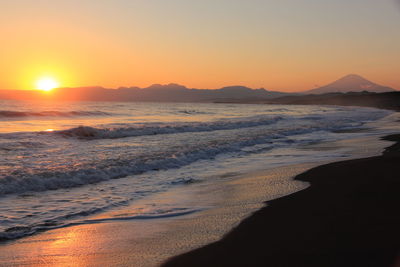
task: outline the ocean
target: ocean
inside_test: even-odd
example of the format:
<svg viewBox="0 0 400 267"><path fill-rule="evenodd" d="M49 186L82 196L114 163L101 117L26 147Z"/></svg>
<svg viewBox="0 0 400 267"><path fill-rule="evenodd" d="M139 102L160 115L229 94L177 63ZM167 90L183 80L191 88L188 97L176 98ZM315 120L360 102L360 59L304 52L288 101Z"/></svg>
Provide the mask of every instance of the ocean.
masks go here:
<svg viewBox="0 0 400 267"><path fill-rule="evenodd" d="M327 106L251 105L243 104L167 103L73 102L44 102L0 101L0 240L11 240L46 230L73 225L102 222L89 219L93 215L112 210L114 216L103 220L149 220L157 218L190 214L209 207L198 202L194 205L177 201L161 201L156 197L159 193L204 182L210 183L236 174L292 164L311 162L321 162L350 156L347 148L321 149L304 149L308 146L324 142L331 142L371 135L381 136L386 131L370 124L383 120L394 112L370 108ZM130 214L119 214L118 210L128 206L132 207ZM135 207L135 203L145 198L148 204Z"/></svg>

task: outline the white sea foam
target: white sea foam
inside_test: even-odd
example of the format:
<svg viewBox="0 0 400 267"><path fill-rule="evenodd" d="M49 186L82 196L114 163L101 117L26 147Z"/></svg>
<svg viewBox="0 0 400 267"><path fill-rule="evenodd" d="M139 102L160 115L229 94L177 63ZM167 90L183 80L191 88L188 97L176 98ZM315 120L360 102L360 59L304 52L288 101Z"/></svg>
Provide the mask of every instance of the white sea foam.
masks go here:
<svg viewBox="0 0 400 267"><path fill-rule="evenodd" d="M95 164L90 164L77 168L56 169L44 171L40 169L28 172L21 170L6 176L0 180L0 196L31 191L44 191L75 187L128 176L155 170L163 170L181 167L200 160L210 160L221 154L232 153L240 154L257 153L261 150L248 148L261 144L266 144L261 151L275 148L279 146L291 146L295 143L301 142L301 140L294 141L291 136L308 133L321 132L322 139L324 132L353 127L359 127L363 121L371 118L371 114L362 114L358 116L345 118L313 116L304 116L297 118L286 118L278 117L266 120L259 120L247 122L243 121L236 122L207 124L194 126L168 127L164 132L163 128L142 128L135 131L131 130L127 131L132 134L144 135L155 129L160 133L183 133L187 131L198 132L224 130L233 130L254 127L251 133L249 132L230 140L226 139L205 144L181 145L156 154L142 154L132 158L124 157L111 160L105 160ZM127 135L123 130L103 130L94 130L97 137L122 137ZM73 132L81 137L93 136L84 131L74 129ZM280 123L265 129L260 127L282 119ZM311 141L319 141L314 139Z"/></svg>

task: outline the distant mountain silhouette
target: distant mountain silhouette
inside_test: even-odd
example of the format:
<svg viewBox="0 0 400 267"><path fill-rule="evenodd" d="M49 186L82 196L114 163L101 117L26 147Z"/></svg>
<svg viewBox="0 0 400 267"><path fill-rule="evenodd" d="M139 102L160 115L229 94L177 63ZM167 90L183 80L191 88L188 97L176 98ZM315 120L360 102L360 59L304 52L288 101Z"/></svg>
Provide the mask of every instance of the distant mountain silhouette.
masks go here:
<svg viewBox="0 0 400 267"><path fill-rule="evenodd" d="M300 93L287 93L275 91L270 91L263 88L257 89L253 89L243 86L229 86L218 89L202 89L188 88L182 85L172 83L167 85L155 84L145 88L133 87L121 87L117 89L109 89L101 87L58 88L49 93L45 93L37 90L0 90L0 99L29 100L41 100L45 99L50 100L75 101L136 101L159 102L243 102L251 103L260 102L268 99L305 94L341 93L366 91L373 92L382 92L395 91L394 89L376 84L358 75L352 74L344 77L332 83L322 87Z"/></svg>
<svg viewBox="0 0 400 267"><path fill-rule="evenodd" d="M79 101L143 101L166 102L208 102L238 100L245 100L268 99L283 96L288 94L279 92L264 90L266 89L253 89L242 86L231 86L218 89L190 89L181 85L172 83L167 85L154 84L146 88L132 87L127 88L123 87L116 89L108 89L100 87L59 88L49 94L45 95L41 92L37 91L18 91L4 90L0 91L0 99L39 99L44 98L56 100Z"/></svg>
<svg viewBox="0 0 400 267"><path fill-rule="evenodd" d="M360 92L364 91L373 92L384 92L395 91L393 88L382 86L374 83L358 75L354 74L350 74L332 83L322 87L306 91L305 93L310 94L314 94L335 93L340 92L344 93L349 92Z"/></svg>

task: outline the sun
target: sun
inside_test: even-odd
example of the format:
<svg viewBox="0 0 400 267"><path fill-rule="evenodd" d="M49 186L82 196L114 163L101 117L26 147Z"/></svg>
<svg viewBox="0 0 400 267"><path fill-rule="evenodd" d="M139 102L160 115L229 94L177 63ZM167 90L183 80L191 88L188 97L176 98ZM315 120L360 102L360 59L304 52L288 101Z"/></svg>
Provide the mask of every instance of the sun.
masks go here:
<svg viewBox="0 0 400 267"><path fill-rule="evenodd" d="M50 91L55 88L57 88L59 87L59 83L53 78L49 77L43 77L36 81L36 89L44 91Z"/></svg>

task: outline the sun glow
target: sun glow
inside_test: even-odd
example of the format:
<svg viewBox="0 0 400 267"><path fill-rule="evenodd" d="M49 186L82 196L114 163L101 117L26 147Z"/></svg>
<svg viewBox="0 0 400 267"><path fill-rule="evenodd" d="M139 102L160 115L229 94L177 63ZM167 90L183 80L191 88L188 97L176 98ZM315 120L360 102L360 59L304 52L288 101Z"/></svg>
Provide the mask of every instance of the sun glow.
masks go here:
<svg viewBox="0 0 400 267"><path fill-rule="evenodd" d="M44 77L37 80L36 85L36 89L44 91L51 91L52 89L57 88L59 87L59 83L54 79L50 77Z"/></svg>

